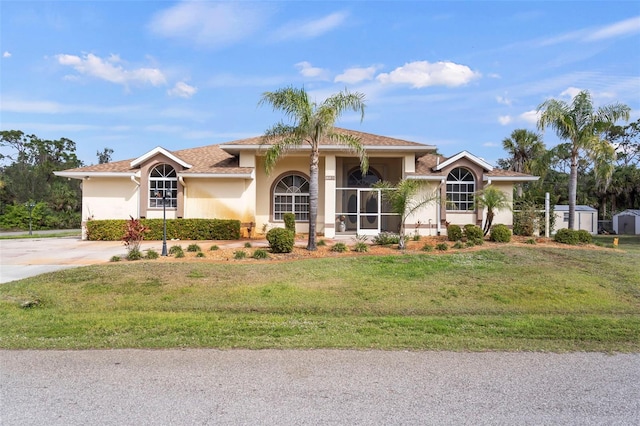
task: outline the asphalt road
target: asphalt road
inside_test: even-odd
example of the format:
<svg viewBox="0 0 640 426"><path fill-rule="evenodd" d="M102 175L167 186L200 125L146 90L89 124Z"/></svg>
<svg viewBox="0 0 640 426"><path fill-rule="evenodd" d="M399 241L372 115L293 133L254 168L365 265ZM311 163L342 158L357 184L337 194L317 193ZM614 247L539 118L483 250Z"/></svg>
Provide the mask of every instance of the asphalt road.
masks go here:
<svg viewBox="0 0 640 426"><path fill-rule="evenodd" d="M0 424L7 425L387 425L640 425L640 354L611 355L592 353L549 354L545 353L464 353L385 351L170 350L103 350L97 351L0 351Z"/></svg>

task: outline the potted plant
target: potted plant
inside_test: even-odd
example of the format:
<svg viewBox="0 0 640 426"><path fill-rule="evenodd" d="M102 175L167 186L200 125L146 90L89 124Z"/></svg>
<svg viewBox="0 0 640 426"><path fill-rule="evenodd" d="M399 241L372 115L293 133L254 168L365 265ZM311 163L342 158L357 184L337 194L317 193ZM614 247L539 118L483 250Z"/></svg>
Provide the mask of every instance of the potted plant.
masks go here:
<svg viewBox="0 0 640 426"><path fill-rule="evenodd" d="M345 232L346 230L346 225L345 221L346 219L345 215L340 215L337 220L338 222L338 232Z"/></svg>

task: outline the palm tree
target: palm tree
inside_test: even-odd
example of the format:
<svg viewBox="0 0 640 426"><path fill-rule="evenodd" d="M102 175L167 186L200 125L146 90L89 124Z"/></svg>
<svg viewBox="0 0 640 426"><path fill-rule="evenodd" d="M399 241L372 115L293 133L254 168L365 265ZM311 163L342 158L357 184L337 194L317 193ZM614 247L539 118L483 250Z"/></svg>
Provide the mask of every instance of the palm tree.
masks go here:
<svg viewBox="0 0 640 426"><path fill-rule="evenodd" d="M382 189L382 196L390 204L390 210L400 216L399 243L399 249L403 250L405 247L405 223L407 218L413 213L426 204L436 199L436 195L430 196L426 196L420 200L416 198L421 188L423 187L422 182L415 180L403 179L395 185L385 181L380 181L372 186L375 188Z"/></svg>
<svg viewBox="0 0 640 426"><path fill-rule="evenodd" d="M502 141L503 148L509 153L510 157L507 162L509 165L509 170L521 173L531 173L537 171L539 165L544 162L546 148L540 134L524 129L515 129L510 136ZM523 189L520 183L517 187L517 197L521 199Z"/></svg>
<svg viewBox="0 0 640 426"><path fill-rule="evenodd" d="M578 161L582 151L592 155L597 152L600 145L609 144L606 140L602 140L600 136L615 124L620 119L629 120L630 108L626 105L618 103L600 107L595 111L592 103L590 93L586 90L580 92L575 96L570 104L561 100L551 99L544 102L537 109L540 114L537 127L543 132L547 126L553 128L560 139L568 141L570 146L570 158L569 201L569 220L568 227L574 230L574 221L577 193Z"/></svg>
<svg viewBox="0 0 640 426"><path fill-rule="evenodd" d="M271 92L264 92L258 105L270 104L274 110L282 111L292 124L280 122L274 125L265 132L262 143L270 145L265 154L265 167L268 175L272 172L278 160L290 150L307 143L310 147L309 214L309 233L307 250L313 251L317 249L316 242L316 226L318 210L318 203L320 143L325 140L342 145L356 153L360 159L360 168L364 174L368 169L368 160L363 146L358 138L352 135L335 132L335 122L345 111L350 110L360 113L361 122L364 117L364 94L345 90L331 96L319 104L310 100L306 90L289 87Z"/></svg>
<svg viewBox="0 0 640 426"><path fill-rule="evenodd" d="M475 207L478 209L482 209L486 208L487 212L486 217L485 224L483 229L484 235L487 235L491 228L495 214L498 211L507 209L511 210L511 204L509 199L506 194L499 189L491 185L490 185L481 190L476 193L474 199Z"/></svg>

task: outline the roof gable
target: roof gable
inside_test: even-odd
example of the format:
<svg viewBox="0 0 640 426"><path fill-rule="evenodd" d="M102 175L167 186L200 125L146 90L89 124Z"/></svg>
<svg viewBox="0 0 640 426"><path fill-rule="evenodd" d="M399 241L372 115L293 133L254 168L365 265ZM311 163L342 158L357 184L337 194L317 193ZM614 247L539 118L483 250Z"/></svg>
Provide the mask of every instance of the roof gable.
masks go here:
<svg viewBox="0 0 640 426"><path fill-rule="evenodd" d="M188 169L193 166L172 153L161 147L156 147L154 149L131 161L130 166L134 168L142 164L154 156L160 154L166 157L179 164L185 168Z"/></svg>
<svg viewBox="0 0 640 426"><path fill-rule="evenodd" d="M492 166L484 160L466 151L463 151L459 153L436 165L434 169L437 171L439 171L449 166L463 158L465 158L472 162L481 167L486 171L493 171L493 166Z"/></svg>

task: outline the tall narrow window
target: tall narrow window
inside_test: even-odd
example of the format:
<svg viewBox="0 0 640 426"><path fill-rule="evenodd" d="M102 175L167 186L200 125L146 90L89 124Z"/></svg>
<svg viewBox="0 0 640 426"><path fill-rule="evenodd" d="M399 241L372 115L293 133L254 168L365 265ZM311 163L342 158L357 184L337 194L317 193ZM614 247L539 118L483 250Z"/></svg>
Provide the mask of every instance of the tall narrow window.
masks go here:
<svg viewBox="0 0 640 426"><path fill-rule="evenodd" d="M475 180L473 174L468 170L464 168L455 168L448 174L446 185L446 196L447 202L446 209L450 211L470 211L474 209Z"/></svg>
<svg viewBox="0 0 640 426"><path fill-rule="evenodd" d="M273 220L283 220L284 213L294 213L297 221L309 221L309 185L308 181L305 177L298 175L292 174L283 177L275 184L273 192Z"/></svg>
<svg viewBox="0 0 640 426"><path fill-rule="evenodd" d="M161 164L152 169L149 178L149 208L156 208L163 207L163 199L166 207L173 208L177 208L177 174L175 170L172 166L165 164Z"/></svg>

